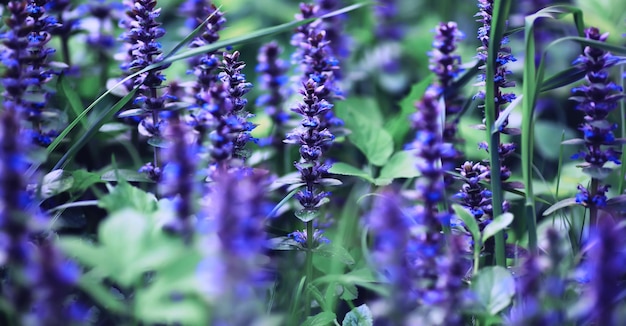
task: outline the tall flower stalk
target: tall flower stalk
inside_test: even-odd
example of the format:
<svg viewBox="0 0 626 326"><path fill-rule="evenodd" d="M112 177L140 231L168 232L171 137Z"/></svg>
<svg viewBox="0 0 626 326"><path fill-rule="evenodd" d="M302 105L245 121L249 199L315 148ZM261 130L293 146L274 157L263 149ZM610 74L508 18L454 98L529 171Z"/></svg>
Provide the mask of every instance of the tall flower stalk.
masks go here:
<svg viewBox="0 0 626 326"><path fill-rule="evenodd" d="M606 50L587 46L580 57L573 62L585 71L585 84L572 89L573 96L569 99L578 102L576 109L584 112L584 121L578 129L584 133L584 140L585 150L574 155L573 159L582 158L586 162L580 165L585 172L592 176L590 187L578 186L579 192L576 197L577 203L589 208L591 225L595 225L597 221L598 210L606 206L607 199L606 194L610 185L602 184L602 180L610 169L603 166L610 161L616 164L621 164L620 157L621 153L618 148L619 144L613 132L617 128L617 124L610 123L607 119L609 114L618 107L618 103L623 97L622 88L610 80L608 69L617 63L618 59ZM608 34L601 34L597 28L592 27L585 30L586 39L603 42L608 38Z"/></svg>
<svg viewBox="0 0 626 326"><path fill-rule="evenodd" d="M120 23L127 28L121 38L128 44L127 51L128 55L127 60L121 67L128 73L134 73L163 60L163 54L158 39L165 35L165 31L156 19L160 16L161 9L156 7L157 0L125 0L127 20ZM162 67L144 73L136 77L133 82L135 87L140 87L133 104L140 106L146 113L139 126L142 133L157 141L162 140L162 129L164 122L160 116L165 108L165 98L158 94L165 78L161 71L166 68ZM162 170L158 146L154 146L154 154L153 161L143 166L140 171L146 173L152 180L157 181L161 180Z"/></svg>
<svg viewBox="0 0 626 326"><path fill-rule="evenodd" d="M504 89L514 87L514 82L506 80L510 72L506 66L509 62L517 60L511 55L511 49L505 46L509 39L497 34L496 30L504 30L511 2L507 0L496 1L492 0L478 0L479 11L476 15L482 24L478 31L478 38L482 44L478 49L477 58L484 63L480 81L484 81L485 91L478 92L477 96L486 102L483 106L485 114L485 125L488 139L487 146L481 146L490 152L490 178L493 196L493 216L498 216L502 214L503 204L503 195L502 190L504 183L510 176L511 172L504 164L505 159L515 151L515 144L502 144L500 140L501 133L512 133L516 131L508 127L508 117L504 118L502 123L496 130L492 130L507 104L515 100L515 95L511 93L505 93ZM504 232L498 232L495 236L495 263L502 266L506 266ZM498 21L492 21L494 12L500 13Z"/></svg>

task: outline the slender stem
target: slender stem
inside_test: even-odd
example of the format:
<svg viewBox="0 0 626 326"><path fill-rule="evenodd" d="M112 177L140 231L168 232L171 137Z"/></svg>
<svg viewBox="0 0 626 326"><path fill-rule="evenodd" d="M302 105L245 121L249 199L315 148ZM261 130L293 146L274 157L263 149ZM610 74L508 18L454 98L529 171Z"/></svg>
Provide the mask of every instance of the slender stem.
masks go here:
<svg viewBox="0 0 626 326"><path fill-rule="evenodd" d="M314 236L313 223L314 222L310 221L306 223L307 240L306 261L306 271L305 304L305 318L309 317L311 313L311 301L310 290L307 288L312 285L313 277L313 246Z"/></svg>
<svg viewBox="0 0 626 326"><path fill-rule="evenodd" d="M626 164L623 162L626 162L626 151L623 151L621 158L620 176L618 184L618 194L622 194L624 190L624 179L626 175ZM622 138L626 138L626 101L622 100L620 103L620 114L621 136ZM620 77L622 89L626 86L626 76L623 71L625 70L624 65L620 65L620 76L625 76L621 78Z"/></svg>
<svg viewBox="0 0 626 326"><path fill-rule="evenodd" d="M494 129L494 124L498 117L499 112L495 100L496 89L495 80L497 60L502 34L497 35L497 31L503 31L510 7L511 0L495 0L493 8L494 18L490 31L489 41L488 56L486 63L485 119L490 157L491 172L490 177L491 181L493 216L494 218L502 214L502 210L503 196L500 171L501 165L499 154L500 135L498 131ZM495 243L495 260L497 265L502 266L506 266L505 243L503 231L499 231L494 237Z"/></svg>
<svg viewBox="0 0 626 326"><path fill-rule="evenodd" d="M160 162L159 161L159 148L155 146L153 147L154 151L154 156L153 161L155 170L159 166ZM154 126L156 127L159 117L159 112L155 110L152 110L152 118ZM157 92L156 88L151 88L151 96L156 99L158 95Z"/></svg>
<svg viewBox="0 0 626 326"><path fill-rule="evenodd" d="M589 205L590 221L589 226L591 227L595 226L597 221L598 211L597 207L593 202L593 198L594 198L596 194L598 189L599 181L597 178L592 178L590 187L589 192L589 201L590 201Z"/></svg>

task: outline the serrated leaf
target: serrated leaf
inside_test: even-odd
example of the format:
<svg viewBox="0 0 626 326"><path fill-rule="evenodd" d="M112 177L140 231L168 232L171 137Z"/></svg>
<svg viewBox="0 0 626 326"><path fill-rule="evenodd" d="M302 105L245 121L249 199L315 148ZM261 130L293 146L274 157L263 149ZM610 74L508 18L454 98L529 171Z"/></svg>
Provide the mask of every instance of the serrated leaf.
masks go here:
<svg viewBox="0 0 626 326"><path fill-rule="evenodd" d="M416 156L414 151L401 151L395 153L383 167L378 178L379 179L387 179L408 178L412 178L417 177L421 174L417 168L418 159Z"/></svg>
<svg viewBox="0 0 626 326"><path fill-rule="evenodd" d="M355 263L354 259L346 249L338 245L334 244L322 244L317 248L313 249L313 252L322 256L323 256L335 259L347 265L351 265Z"/></svg>
<svg viewBox="0 0 626 326"><path fill-rule="evenodd" d="M111 213L128 208L134 209L138 212L149 214L155 212L157 208L157 201L155 196L125 182L122 182L117 185L110 194L104 196L98 201L98 206L106 210Z"/></svg>
<svg viewBox="0 0 626 326"><path fill-rule="evenodd" d="M61 170L54 170L44 176L42 180L41 190L41 194L42 198L46 199L71 189L74 184L75 180L71 173L67 171Z"/></svg>
<svg viewBox="0 0 626 326"><path fill-rule="evenodd" d="M515 295L515 280L509 271L500 266L489 266L481 269L472 281L471 288L476 297L488 314L493 315L497 314L511 304L513 296Z"/></svg>
<svg viewBox="0 0 626 326"><path fill-rule="evenodd" d="M507 212L495 218L483 229L482 238L484 244L488 239L492 237L497 233L505 229L512 223L514 218L513 214Z"/></svg>
<svg viewBox="0 0 626 326"><path fill-rule="evenodd" d="M547 216L563 208L576 205L580 205L580 204L576 202L576 198L566 198L554 204L547 209L543 212L543 216Z"/></svg>
<svg viewBox="0 0 626 326"><path fill-rule="evenodd" d="M329 171L331 173L335 174L351 176L355 176L363 179L372 183L374 182L374 179L366 172L362 170L352 166L346 163L338 162L333 164Z"/></svg>
<svg viewBox="0 0 626 326"><path fill-rule="evenodd" d="M363 305L356 307L349 312L345 317L342 323L342 326L373 326L374 324L372 313L368 306L364 303Z"/></svg>
<svg viewBox="0 0 626 326"><path fill-rule="evenodd" d="M329 312L322 312L314 316L309 317L305 321L301 326L327 326L332 323L333 323L336 317L335 313Z"/></svg>

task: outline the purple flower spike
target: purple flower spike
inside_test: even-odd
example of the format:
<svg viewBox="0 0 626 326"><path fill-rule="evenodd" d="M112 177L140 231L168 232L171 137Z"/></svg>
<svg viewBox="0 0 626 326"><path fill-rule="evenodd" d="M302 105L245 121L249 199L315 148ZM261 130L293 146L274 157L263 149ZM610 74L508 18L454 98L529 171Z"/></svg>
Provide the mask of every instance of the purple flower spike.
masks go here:
<svg viewBox="0 0 626 326"><path fill-rule="evenodd" d="M584 168L602 169L607 162L611 161L617 164L621 164L620 158L621 152L618 148L618 143L613 131L617 126L607 120L609 114L616 109L623 96L621 87L610 80L608 69L618 63L617 59L609 52L599 48L587 46L575 62L586 74L584 84L572 89L573 96L569 98L577 102L576 109L584 112L584 121L578 129L583 131L586 150L572 157L585 159ZM576 197L578 202L588 207L602 207L606 205L608 187L598 184L596 189L587 189L579 184L579 193ZM603 42L608 38L608 34L601 34L597 28L592 27L585 30L586 39Z"/></svg>
<svg viewBox="0 0 626 326"><path fill-rule="evenodd" d="M6 22L9 30L1 36L4 48L0 57L2 64L6 67L2 81L4 87L3 104L4 108L19 110L20 117L28 121L32 126L31 135L32 143L45 147L49 145L57 135L57 131L45 129L46 104L52 94L43 87L51 79L55 73L48 64L49 58L56 50L47 46L51 38L51 30L58 25L55 19L47 15L44 6L46 1L10 1L7 7L10 14ZM26 96L28 88L28 99Z"/></svg>
<svg viewBox="0 0 626 326"><path fill-rule="evenodd" d="M181 11L187 18L186 24L189 29L195 29L208 18L208 21L201 34L193 39L189 46L191 48L195 48L206 45L212 44L219 40L219 32L223 27L226 22L224 15L210 0L186 0L181 7ZM202 70L203 67L199 67L203 61L207 61L215 52L200 56L194 57L189 60L189 65L193 70L198 69Z"/></svg>
<svg viewBox="0 0 626 326"><path fill-rule="evenodd" d="M296 197L305 210L314 211L325 202L321 201L329 195L321 189L320 182L328 173L330 166L323 163L323 155L334 139L333 134L327 129L323 129L321 121L325 114L332 109L332 105L325 101L321 95L326 92L325 87L310 79L303 84L303 88L300 92L304 97L302 101L297 107L292 110L302 116L301 126L288 135L285 141L287 143L300 145L300 149L301 163L294 163L300 173L302 181L306 184L305 188L297 193Z"/></svg>
<svg viewBox="0 0 626 326"><path fill-rule="evenodd" d="M405 34L406 27L398 21L399 9L398 0L382 0L373 6L375 16L377 22L376 31L375 31L377 38L384 40L395 41L401 41Z"/></svg>
<svg viewBox="0 0 626 326"><path fill-rule="evenodd" d="M320 86L324 86L323 91L318 94L319 98L329 103L333 103L336 98L341 98L341 92L335 82L336 78L335 73L339 68L339 62L332 54L332 50L327 35L320 20L316 20L308 24L305 24L297 28L295 33L291 40L291 44L297 47L297 49L293 56L294 61L301 63L302 78L301 81L305 83L310 79ZM320 121L322 125L322 129L339 126L343 125L343 121L335 116L330 109L325 115L320 117ZM312 5L300 4L301 14L297 15L296 19L302 20L318 16L319 7Z"/></svg>
<svg viewBox="0 0 626 326"><path fill-rule="evenodd" d="M265 112L269 115L276 126L280 126L284 124L288 118L288 114L284 111L282 107L287 96L286 89L287 76L285 74L289 68L288 64L279 58L282 52L282 48L275 42L271 42L261 47L257 58L259 62L256 69L260 76L261 89L266 93L258 98L256 104L258 106L265 107Z"/></svg>

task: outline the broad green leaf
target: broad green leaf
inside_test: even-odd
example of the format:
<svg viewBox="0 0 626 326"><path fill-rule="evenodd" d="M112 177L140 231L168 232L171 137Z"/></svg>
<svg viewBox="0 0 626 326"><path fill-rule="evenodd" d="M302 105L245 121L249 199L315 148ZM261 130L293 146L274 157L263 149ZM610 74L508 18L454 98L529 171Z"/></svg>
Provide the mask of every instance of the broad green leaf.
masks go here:
<svg viewBox="0 0 626 326"><path fill-rule="evenodd" d="M313 249L313 252L320 255L331 258L336 259L347 265L351 265L355 263L354 259L346 249L336 244L322 244L317 248Z"/></svg>
<svg viewBox="0 0 626 326"><path fill-rule="evenodd" d="M471 282L471 289L486 312L491 315L495 315L504 309L509 306L515 293L515 280L509 271L503 267L499 266L489 266L481 269Z"/></svg>
<svg viewBox="0 0 626 326"><path fill-rule="evenodd" d="M469 230L472 235L473 240L476 242L480 242L481 237L479 228L477 223L473 216L464 208L457 204L453 204L452 206L455 213L464 223Z"/></svg>
<svg viewBox="0 0 626 326"><path fill-rule="evenodd" d="M340 295L340 299L346 301L350 301L354 300L358 298L358 289L355 285L351 284L344 284L342 287L342 294Z"/></svg>
<svg viewBox="0 0 626 326"><path fill-rule="evenodd" d="M374 180L369 173L345 163L341 162L338 162L333 164L329 171L331 173L335 174L351 176L355 176L363 179L372 183L374 182Z"/></svg>
<svg viewBox="0 0 626 326"><path fill-rule="evenodd" d="M143 270L135 263L144 255L148 253L151 248L147 246L150 229L148 218L144 215L136 211L129 209L126 209L117 211L102 222L98 231L98 237L102 250L111 257L114 263L107 266L100 266L109 272L109 276L116 280L122 285L128 287L136 284L137 279L147 270Z"/></svg>
<svg viewBox="0 0 626 326"><path fill-rule="evenodd" d="M396 152L382 168L380 172L379 179L413 178L419 176L420 174L417 168L418 159L413 151L400 151Z"/></svg>
<svg viewBox="0 0 626 326"><path fill-rule="evenodd" d="M563 208L576 205L581 205L576 202L576 198L566 198L554 204L547 209L543 212L543 216L547 216Z"/></svg>
<svg viewBox="0 0 626 326"><path fill-rule="evenodd" d="M508 227L512 223L514 218L513 214L507 212L493 219L484 229L482 235L482 240L484 244L488 239L492 237L498 232L502 231Z"/></svg>
<svg viewBox="0 0 626 326"><path fill-rule="evenodd" d="M99 174L86 171L82 169L81 170L71 171L72 175L74 179L74 183L69 191L80 193L84 191L94 184L102 182L101 177Z"/></svg>
<svg viewBox="0 0 626 326"><path fill-rule="evenodd" d="M345 317L342 323L342 326L373 326L374 324L372 313L366 304L356 307L349 312Z"/></svg>
<svg viewBox="0 0 626 326"><path fill-rule="evenodd" d="M335 313L329 312L322 312L314 316L312 316L306 319L306 321L300 326L327 326L332 323L333 323L336 317Z"/></svg>
<svg viewBox="0 0 626 326"><path fill-rule="evenodd" d="M157 210L157 201L155 196L125 182L121 182L115 187L111 193L100 198L99 202L99 206L111 213L130 208L135 210L140 213L150 214Z"/></svg>
<svg viewBox="0 0 626 326"><path fill-rule="evenodd" d="M393 140L390 134L379 126L369 117L365 113L361 112L356 108L345 105L340 102L336 106L336 112L337 116L344 120L346 128L350 129L351 133L348 138L367 158L370 163L377 166L381 166L385 164L393 152Z"/></svg>
<svg viewBox="0 0 626 326"><path fill-rule="evenodd" d="M108 311L120 315L124 315L129 314L126 303L118 299L102 281L103 281L102 276L97 274L96 270L92 270L80 276L78 283L78 286L88 295Z"/></svg>
<svg viewBox="0 0 626 326"><path fill-rule="evenodd" d="M400 112L385 124L384 128L390 133L395 144L403 144L406 136L410 129L410 123L409 123L411 114L416 111L415 104L423 95L427 87L431 84L434 75L430 75L412 86L409 94L405 98L400 101Z"/></svg>
<svg viewBox="0 0 626 326"><path fill-rule="evenodd" d="M124 169L119 169L115 170L108 171L102 174L101 179L104 181L113 181L120 182L118 181L135 182L147 182L152 183L150 182L154 182L146 176L146 175L134 170ZM118 176L119 176L121 180L118 180Z"/></svg>
<svg viewBox="0 0 626 326"><path fill-rule="evenodd" d="M66 237L61 237L58 242L59 246L67 256L75 258L82 264L91 267L111 264L111 261L115 259L115 257L107 257L105 252L98 246L74 236L70 236Z"/></svg>
<svg viewBox="0 0 626 326"><path fill-rule="evenodd" d="M67 171L61 170L54 170L44 176L41 184L41 194L42 198L46 199L69 190L72 188L75 182L75 179L71 173Z"/></svg>

